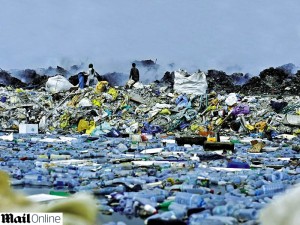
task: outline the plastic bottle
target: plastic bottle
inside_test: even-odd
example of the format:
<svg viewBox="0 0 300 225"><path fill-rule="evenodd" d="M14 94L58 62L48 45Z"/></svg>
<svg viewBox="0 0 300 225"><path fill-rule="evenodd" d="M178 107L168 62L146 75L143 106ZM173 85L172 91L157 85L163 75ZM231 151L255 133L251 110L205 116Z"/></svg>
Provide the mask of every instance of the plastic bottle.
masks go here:
<svg viewBox="0 0 300 225"><path fill-rule="evenodd" d="M112 187L105 187L97 189L93 189L94 194L103 195L112 194L110 193L117 192L122 193L126 191L126 188L122 185L118 185L120 186Z"/></svg>
<svg viewBox="0 0 300 225"><path fill-rule="evenodd" d="M236 211L235 218L236 216L239 220L240 221L245 221L252 220L256 219L257 215L257 210L255 209L240 209Z"/></svg>
<svg viewBox="0 0 300 225"><path fill-rule="evenodd" d="M124 214L129 215L130 215L134 214L134 210L133 199L129 198L127 198L125 203L124 212L123 210Z"/></svg>
<svg viewBox="0 0 300 225"><path fill-rule="evenodd" d="M287 178L287 174L282 172L277 171L273 173L271 178L272 180L272 182L279 182Z"/></svg>
<svg viewBox="0 0 300 225"><path fill-rule="evenodd" d="M148 224L149 222L149 220L158 219L165 221L174 220L176 220L177 219L176 214L172 211L167 211L169 212L165 212L157 214L154 215L149 217L145 220L145 224ZM162 223L160 224L164 224L166 223Z"/></svg>
<svg viewBox="0 0 300 225"><path fill-rule="evenodd" d="M250 169L250 168L249 164L245 162L242 162L234 160L229 162L228 161L227 168L239 168L246 169Z"/></svg>
<svg viewBox="0 0 300 225"><path fill-rule="evenodd" d="M173 202L169 205L168 209L169 211L173 211L178 219L182 219L186 216L187 212L187 206L185 205L179 204L175 202Z"/></svg>
<svg viewBox="0 0 300 225"><path fill-rule="evenodd" d="M163 202L158 205L158 207L161 209L165 209L163 210L167 209L168 209L168 208L171 204L173 201L171 201L167 200Z"/></svg>
<svg viewBox="0 0 300 225"><path fill-rule="evenodd" d="M99 206L98 204L98 210L103 213L106 214L112 214L114 212L113 208L107 205L100 204Z"/></svg>
<svg viewBox="0 0 300 225"><path fill-rule="evenodd" d="M264 195L268 196L272 196L278 193L285 191L287 187L287 185L282 183L271 183L273 184L264 185L259 189L255 191L255 195L257 196Z"/></svg>
<svg viewBox="0 0 300 225"><path fill-rule="evenodd" d="M234 216L237 210L238 211L241 207L245 207L244 206L243 204L238 204L235 202L230 202L228 203L224 206L218 206L213 209L213 214L215 215L230 216Z"/></svg>
<svg viewBox="0 0 300 225"><path fill-rule="evenodd" d="M50 186L53 184L51 183L50 183L48 178L49 177L38 174L26 174L25 176L24 174L24 179L23 179L25 184L27 185L34 186Z"/></svg>
<svg viewBox="0 0 300 225"><path fill-rule="evenodd" d="M179 192L176 194L175 201L177 203L182 204L192 208L196 208L201 207L205 205L205 203L203 199L200 195L196 194L194 194L183 192Z"/></svg>
<svg viewBox="0 0 300 225"><path fill-rule="evenodd" d="M80 177L83 178L90 179L94 179L98 178L98 174L96 172L88 171L80 171L79 174Z"/></svg>
<svg viewBox="0 0 300 225"><path fill-rule="evenodd" d="M227 216L228 217L222 216L208 216L203 220L196 221L193 223L188 224L191 225L200 225L198 224L205 225L225 225L223 224L237 225L239 224L236 218Z"/></svg>
<svg viewBox="0 0 300 225"><path fill-rule="evenodd" d="M65 177L58 177L58 179L57 177L53 183L54 186L58 188L62 188L66 186L67 186L69 179Z"/></svg>
<svg viewBox="0 0 300 225"><path fill-rule="evenodd" d="M186 192L195 194L204 195L210 193L212 193L212 190L210 188L202 187L198 187L196 188L188 188L184 190L182 190L182 192Z"/></svg>
<svg viewBox="0 0 300 225"><path fill-rule="evenodd" d="M226 191L228 192L232 192L234 190L234 186L230 184L226 185Z"/></svg>
<svg viewBox="0 0 300 225"><path fill-rule="evenodd" d="M125 197L132 198L138 197L145 198L149 199L156 202L163 202L165 200L166 196L164 194L158 193L153 191L152 193L148 192L125 192L124 195Z"/></svg>

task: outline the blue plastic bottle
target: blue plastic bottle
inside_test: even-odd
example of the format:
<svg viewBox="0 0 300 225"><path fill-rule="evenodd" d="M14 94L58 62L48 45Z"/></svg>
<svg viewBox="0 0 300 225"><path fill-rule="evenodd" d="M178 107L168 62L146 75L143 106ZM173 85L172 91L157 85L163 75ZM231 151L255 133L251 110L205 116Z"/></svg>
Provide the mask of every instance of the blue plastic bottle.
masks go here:
<svg viewBox="0 0 300 225"><path fill-rule="evenodd" d="M255 195L257 196L264 195L268 196L272 196L278 193L285 191L287 187L287 185L282 183L271 183L273 184L264 185L259 189L255 191Z"/></svg>
<svg viewBox="0 0 300 225"><path fill-rule="evenodd" d="M206 204L205 203L203 199L200 195L196 194L187 193L183 192L179 192L176 194L175 201L177 203L185 205L191 208L197 208L202 207Z"/></svg>
<svg viewBox="0 0 300 225"><path fill-rule="evenodd" d="M120 186L112 187L107 187L96 189L93 190L94 194L105 195L110 194L114 192L118 192L121 193L125 192L126 188L122 185L118 185Z"/></svg>
<svg viewBox="0 0 300 225"><path fill-rule="evenodd" d="M169 211L173 211L175 213L176 217L176 218L181 219L185 217L187 212L187 206L182 204L179 204L175 202L173 202L169 205L168 209Z"/></svg>
<svg viewBox="0 0 300 225"><path fill-rule="evenodd" d="M255 220L257 216L257 210L252 208L253 209L241 209L237 210L236 214L235 215L239 220L240 221L244 221Z"/></svg>

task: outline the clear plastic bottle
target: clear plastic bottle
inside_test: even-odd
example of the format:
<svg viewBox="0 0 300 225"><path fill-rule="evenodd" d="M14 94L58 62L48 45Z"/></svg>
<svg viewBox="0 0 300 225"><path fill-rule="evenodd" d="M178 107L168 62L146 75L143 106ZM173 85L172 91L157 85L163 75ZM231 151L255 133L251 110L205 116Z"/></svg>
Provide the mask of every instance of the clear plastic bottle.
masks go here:
<svg viewBox="0 0 300 225"><path fill-rule="evenodd" d="M189 207L194 208L203 207L205 204L205 202L201 196L202 195L188 193L184 192L179 192L176 194L175 201L177 203L185 205Z"/></svg>
<svg viewBox="0 0 300 225"><path fill-rule="evenodd" d="M26 174L25 176L24 174L24 179L23 179L25 184L27 185L34 186L50 186L53 184L49 182L49 177L38 174Z"/></svg>
<svg viewBox="0 0 300 225"><path fill-rule="evenodd" d="M187 206L185 205L179 204L175 202L173 202L169 205L168 209L169 211L173 211L178 219L182 219L186 216L187 212Z"/></svg>
<svg viewBox="0 0 300 225"><path fill-rule="evenodd" d="M285 191L287 187L287 185L282 183L271 183L273 184L264 185L259 189L255 191L255 195L257 196L264 195L268 196L272 196L278 193Z"/></svg>
<svg viewBox="0 0 300 225"><path fill-rule="evenodd" d="M236 211L235 218L236 216L239 220L240 221L244 221L255 220L257 216L257 210L252 208L253 209L240 209Z"/></svg>
<svg viewBox="0 0 300 225"><path fill-rule="evenodd" d="M124 214L129 215L135 214L134 213L134 207L133 203L134 205L133 199L129 198L127 198L125 203L124 212L123 210Z"/></svg>
<svg viewBox="0 0 300 225"><path fill-rule="evenodd" d="M118 185L120 186L112 187L105 187L97 189L95 189L93 190L94 194L105 195L110 194L114 192L118 192L121 193L125 192L126 188L122 185Z"/></svg>
<svg viewBox="0 0 300 225"><path fill-rule="evenodd" d="M175 220L177 219L175 212L171 211L166 211L168 212L165 212L157 214L154 215L149 217L145 220L145 224L148 224L149 220L156 219L160 219L164 221Z"/></svg>
<svg viewBox="0 0 300 225"><path fill-rule="evenodd" d="M166 196L163 194L161 194L157 192L149 193L151 192L142 191L144 192L125 192L124 195L125 197L132 198L138 197L150 199L152 201L159 202L163 202L165 200Z"/></svg>

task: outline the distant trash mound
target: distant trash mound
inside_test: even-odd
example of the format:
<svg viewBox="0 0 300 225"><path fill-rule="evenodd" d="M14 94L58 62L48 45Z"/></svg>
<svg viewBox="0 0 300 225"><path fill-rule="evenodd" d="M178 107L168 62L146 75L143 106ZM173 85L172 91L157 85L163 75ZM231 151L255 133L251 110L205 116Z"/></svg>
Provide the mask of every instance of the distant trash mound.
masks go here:
<svg viewBox="0 0 300 225"><path fill-rule="evenodd" d="M256 76L251 76L250 74L236 73L229 75L222 71L212 69L205 72L207 83L207 90L225 93L238 92L244 94L288 94L297 95L300 88L300 70L296 71L296 67L292 64L287 64L276 68L271 67L262 71ZM11 86L17 88L31 89L36 88L36 89L44 87L49 77L60 75L66 78L72 85L76 86L78 83L78 79L77 74L86 68L82 65L74 65L68 69L58 66L56 68L52 67L45 69L41 69L35 70L31 69L6 71L0 69L0 86ZM159 74L160 65L152 60L135 61L136 65L144 70L141 71L149 77L153 73L152 80L143 80L147 84L153 82L161 83L170 82L171 86L174 86L174 71L166 71L165 74ZM108 81L113 86L124 86L130 75L119 72L107 72L107 73L99 75L98 80ZM186 76L191 76L188 72ZM142 74L140 79L144 79ZM160 80L156 78L160 76Z"/></svg>

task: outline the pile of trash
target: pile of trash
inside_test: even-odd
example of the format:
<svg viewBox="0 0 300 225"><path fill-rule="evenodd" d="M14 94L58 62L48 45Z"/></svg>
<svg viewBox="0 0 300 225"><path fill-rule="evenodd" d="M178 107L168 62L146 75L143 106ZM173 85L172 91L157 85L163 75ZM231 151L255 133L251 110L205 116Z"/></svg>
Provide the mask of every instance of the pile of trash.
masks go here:
<svg viewBox="0 0 300 225"><path fill-rule="evenodd" d="M228 94L232 92L248 95L273 94L278 94L297 95L300 87L300 73L297 67L293 64L290 63L276 68L272 67L265 69L258 74L240 73L226 74L225 72L211 69L206 72L208 87L208 92L215 91L218 93L226 93ZM35 88L36 89L44 87L49 77L52 77L58 75L65 77L71 84L76 85L78 84L78 73L85 70L84 64L74 65L69 68L65 68L58 66L56 68L52 67L45 69L39 69L35 70L31 69L6 71L0 69L0 86L11 86L15 88L31 89ZM173 82L175 71L168 71L164 74L160 74L161 66L156 61L150 60L133 61L142 72L141 79L144 84L149 84L153 82L161 83L167 80L169 82ZM99 82L103 80L107 81L113 86L124 86L127 80L129 75L119 72L113 71L115 72L108 72L98 77ZM169 65L172 67L175 65Z"/></svg>
<svg viewBox="0 0 300 225"><path fill-rule="evenodd" d="M177 224L221 224L244 225L259 224L260 214L275 197L293 188L300 182L299 154L300 148L300 95L244 95L241 91L231 92L210 90L210 77L206 73L198 71L191 75L182 70L171 73L166 73L162 80L145 85L138 83L131 89L111 85L106 81L99 81L96 86L79 89L62 76L55 76L48 79L44 87L37 89L25 89L6 86L0 88L0 131L0 168L9 174L12 186L52 188L56 192L71 195L78 192L86 192L98 197L97 208L102 213L109 214L116 213L144 218L146 224L163 224L171 221ZM214 79L220 79L216 85L229 85L228 81L221 81L225 75L214 74ZM268 79L266 74L260 79Z"/></svg>
<svg viewBox="0 0 300 225"><path fill-rule="evenodd" d="M283 133L298 134L300 122L299 120L300 100L299 96L264 95L248 96L238 93L221 94L214 91L207 93L208 84L205 73L199 71L189 76L183 71L178 71L173 75L174 81L168 83L166 78L162 83L152 83L148 85L138 84L132 89L116 86L110 86L107 81L100 81L96 87L90 87L83 89L79 89L62 76L57 76L49 78L44 88L35 90L28 90L20 88L15 89L9 86L0 88L1 99L0 104L1 115L0 126L1 131L18 131L20 124L37 124L40 133L85 134L96 136L105 134L117 137L137 133L182 133L198 135L204 132L228 131L248 134L258 132L270 136Z"/></svg>

